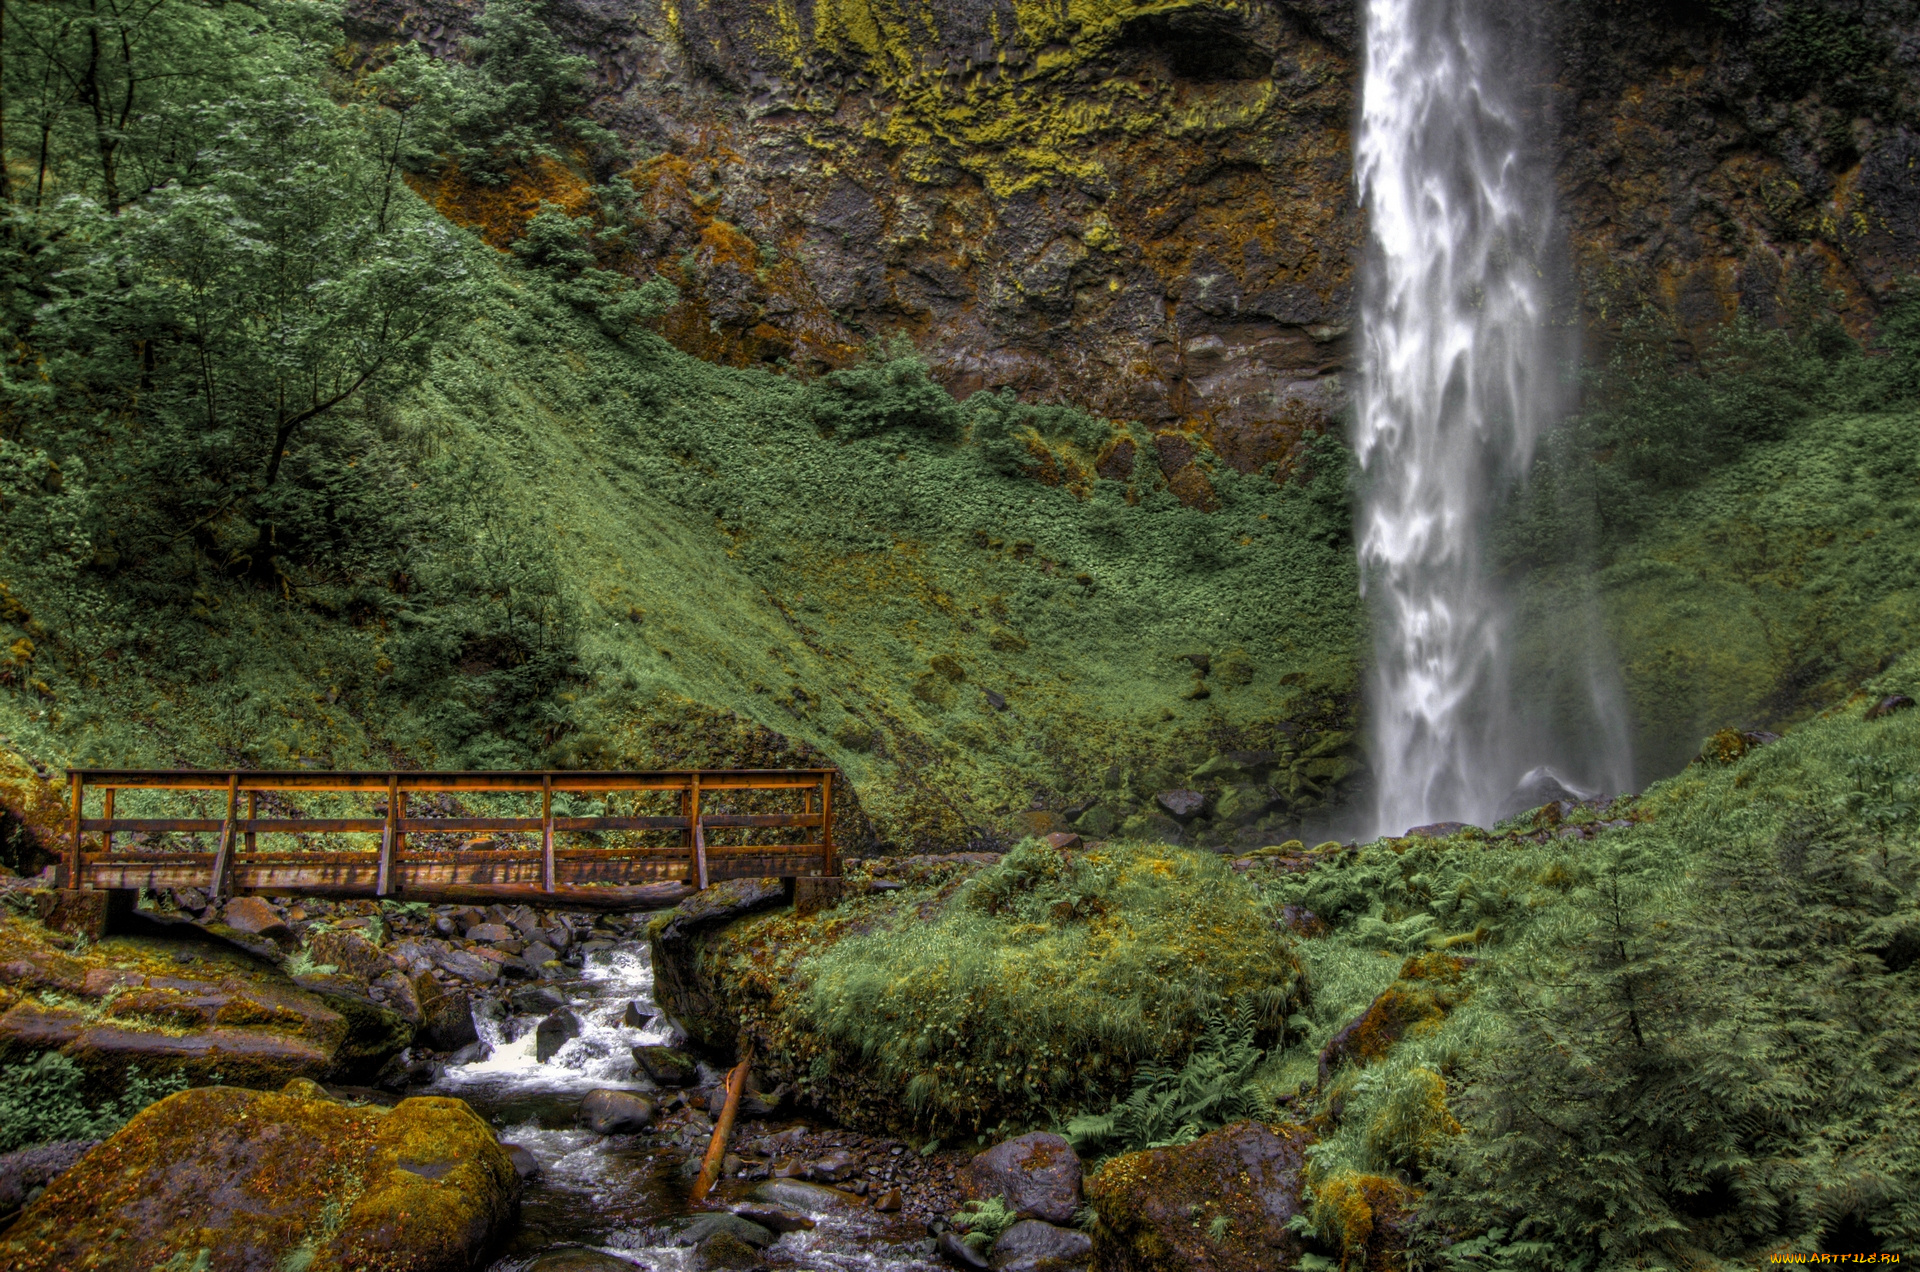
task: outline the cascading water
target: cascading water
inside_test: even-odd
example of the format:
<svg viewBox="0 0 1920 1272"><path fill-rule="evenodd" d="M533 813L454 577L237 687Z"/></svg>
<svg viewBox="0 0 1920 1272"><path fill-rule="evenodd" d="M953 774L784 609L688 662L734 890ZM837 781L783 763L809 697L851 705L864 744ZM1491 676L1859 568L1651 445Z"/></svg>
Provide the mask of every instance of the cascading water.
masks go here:
<svg viewBox="0 0 1920 1272"><path fill-rule="evenodd" d="M1488 577L1485 546L1494 504L1529 464L1535 440L1556 409L1559 354L1549 322L1553 208L1546 164L1530 152L1529 124L1539 113L1524 22L1503 21L1484 0L1366 0L1366 67L1356 151L1356 183L1370 228L1361 299L1363 350L1356 441L1365 480L1358 544L1376 631L1376 659L1370 688L1371 750L1378 787L1375 834L1447 819L1490 824L1522 771L1569 752L1539 735L1539 717L1512 692L1509 606Z"/></svg>

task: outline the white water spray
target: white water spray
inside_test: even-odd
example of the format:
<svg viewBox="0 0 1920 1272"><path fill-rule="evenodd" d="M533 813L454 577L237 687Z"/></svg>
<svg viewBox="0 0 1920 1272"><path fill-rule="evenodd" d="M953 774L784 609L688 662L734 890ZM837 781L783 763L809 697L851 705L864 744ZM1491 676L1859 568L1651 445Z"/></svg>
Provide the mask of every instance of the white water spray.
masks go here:
<svg viewBox="0 0 1920 1272"><path fill-rule="evenodd" d="M1504 598L1488 579L1484 548L1493 504L1529 464L1536 438L1556 409L1556 349L1549 326L1552 199L1544 163L1530 152L1528 132L1537 113L1529 42L1520 28L1494 20L1487 0L1366 0L1366 58L1355 175L1370 233L1360 309L1364 342L1356 443L1366 480L1358 544L1377 635L1370 704L1373 763L1378 786L1374 833L1394 833L1442 819L1490 824L1518 777L1556 749L1530 730L1510 685L1511 632Z"/></svg>

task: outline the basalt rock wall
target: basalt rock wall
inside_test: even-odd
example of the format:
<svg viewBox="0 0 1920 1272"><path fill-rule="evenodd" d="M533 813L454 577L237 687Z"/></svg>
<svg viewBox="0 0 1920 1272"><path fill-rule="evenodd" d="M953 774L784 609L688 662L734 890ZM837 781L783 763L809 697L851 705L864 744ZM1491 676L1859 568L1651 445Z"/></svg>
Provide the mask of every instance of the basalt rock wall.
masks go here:
<svg viewBox="0 0 1920 1272"><path fill-rule="evenodd" d="M1302 435L1326 426L1342 402L1362 220L1351 191L1350 137L1359 71L1358 8L1335 0L925 0L550 0L546 21L600 67L594 115L633 143L641 208L635 267L673 277L687 298L664 325L677 344L705 358L820 368L844 363L876 334L908 332L957 394L1003 386L1191 435L1242 472L1294 461ZM1543 80L1570 248L1568 306L1601 332L1649 298L1698 339L1741 308L1768 323L1834 298L1858 326L1920 257L1920 131L1914 107L1920 24L1912 5L1816 0L1585 4L1562 0L1511 17L1542 25L1550 59L1502 71ZM352 0L354 33L370 47L408 37L447 57L460 56L476 0ZM542 199L569 205L580 186L544 170L510 193L445 184L433 193L454 217L482 221L518 196L522 219Z"/></svg>

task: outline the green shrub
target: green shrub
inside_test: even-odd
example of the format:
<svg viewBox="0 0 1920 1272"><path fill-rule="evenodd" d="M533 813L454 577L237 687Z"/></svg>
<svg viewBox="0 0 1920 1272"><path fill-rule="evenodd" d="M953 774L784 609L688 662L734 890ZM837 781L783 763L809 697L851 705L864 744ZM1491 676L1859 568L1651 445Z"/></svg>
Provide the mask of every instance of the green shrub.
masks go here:
<svg viewBox="0 0 1920 1272"><path fill-rule="evenodd" d="M85 1098L86 1076L72 1060L57 1052L43 1052L32 1061L0 1067L0 1153L42 1143L103 1138L113 1132L135 1114L165 1096L186 1088L186 1082L179 1074L167 1074L151 1079L131 1068L117 1097L93 1103Z"/></svg>
<svg viewBox="0 0 1920 1272"><path fill-rule="evenodd" d="M1221 1044L1204 1081L1246 1068L1240 1026L1273 1038L1298 1004L1301 976L1287 941L1256 909L1250 889L1214 854L1119 843L1097 853L1067 854L1030 839L972 878L931 917L913 905L797 964L798 1007L809 1028L903 1091L909 1106L926 1122L978 1128L1044 1122L1083 1107L1105 1108L1131 1086L1139 1066L1172 1064L1210 1036ZM1238 1097L1209 1091L1180 1093L1173 1102L1184 1123Z"/></svg>

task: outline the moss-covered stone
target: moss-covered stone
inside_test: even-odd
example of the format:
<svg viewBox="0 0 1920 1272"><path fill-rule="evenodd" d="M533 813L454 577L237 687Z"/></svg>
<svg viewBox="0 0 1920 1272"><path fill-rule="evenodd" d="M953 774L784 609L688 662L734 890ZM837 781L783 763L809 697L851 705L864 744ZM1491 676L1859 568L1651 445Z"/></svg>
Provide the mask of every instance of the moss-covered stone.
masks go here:
<svg viewBox="0 0 1920 1272"><path fill-rule="evenodd" d="M147 1109L52 1184L0 1240L0 1261L17 1272L142 1272L176 1265L214 1271L270 1268L321 1271L464 1272L479 1265L513 1212L519 1184L510 1160L485 1123L460 1100L418 1097L385 1111L315 1097L311 1085L296 1083L274 1094L218 1086L181 1092Z"/></svg>
<svg viewBox="0 0 1920 1272"><path fill-rule="evenodd" d="M1313 1135L1304 1127L1242 1122L1208 1134L1189 1144L1128 1154L1112 1160L1086 1184L1088 1199L1099 1217L1094 1236L1095 1264L1106 1272L1258 1272L1295 1265L1304 1250L1300 1238L1288 1225L1302 1210L1302 1174Z"/></svg>

